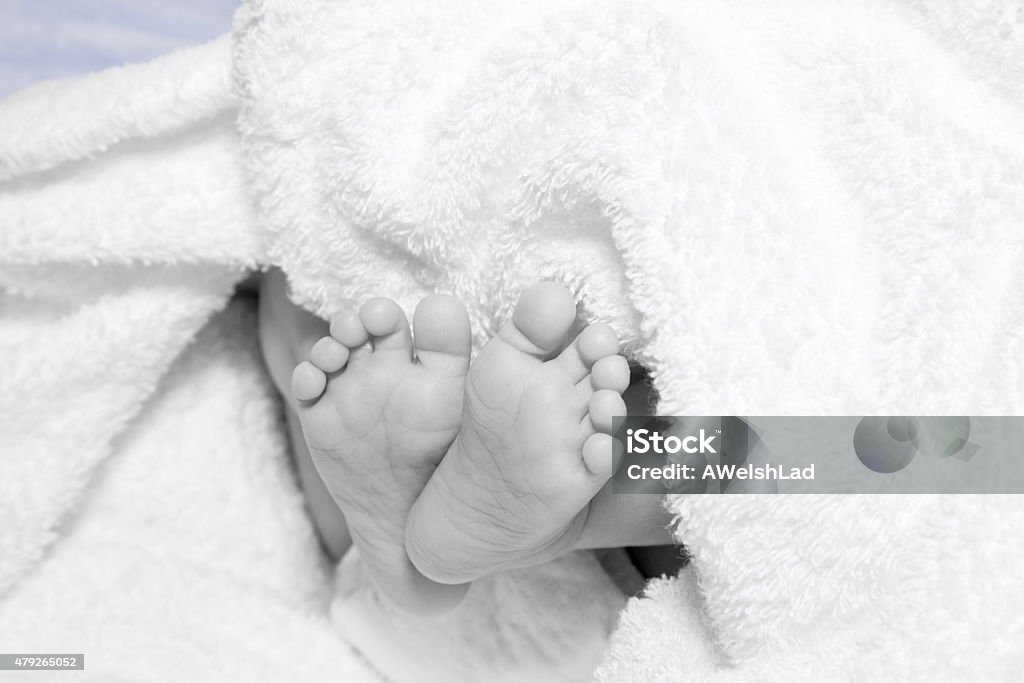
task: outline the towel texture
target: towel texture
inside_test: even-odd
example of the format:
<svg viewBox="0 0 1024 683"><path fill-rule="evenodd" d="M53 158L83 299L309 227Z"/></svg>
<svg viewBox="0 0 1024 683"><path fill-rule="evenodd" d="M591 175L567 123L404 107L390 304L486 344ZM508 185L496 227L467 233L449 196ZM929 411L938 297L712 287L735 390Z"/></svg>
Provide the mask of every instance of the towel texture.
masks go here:
<svg viewBox="0 0 1024 683"><path fill-rule="evenodd" d="M60 525L77 505L93 471L110 455L114 441L143 405L173 361L215 311L222 307L245 266L256 264L262 244L254 237L229 119L230 98L223 92L227 66L224 40L152 63L35 87L6 100L0 111L0 177L8 178L0 191L0 282L4 289L2 393L4 476L0 482L0 509L6 522L0 530L0 592L39 559ZM218 117L225 119L217 125L201 125Z"/></svg>
<svg viewBox="0 0 1024 683"><path fill-rule="evenodd" d="M14 470L16 482L41 493L63 494L63 515L45 531L55 541L19 582L0 596L0 645L19 651L72 651L86 654L86 681L281 681L321 681L327 671L341 680L378 680L376 675L329 630L326 612L328 567L322 561L289 466L278 402L260 364L253 306L237 303L206 325L164 373L143 406L131 412L131 423L119 430L102 467L77 454L76 447L94 457L93 443L126 418L105 413L126 405L111 399L118 387L133 384L131 377L65 377L69 399L104 406L88 415L76 402L67 408L74 421L38 416L46 424L63 421L65 441L50 445L67 469L65 480L87 490L49 488L43 467L25 480ZM49 331L70 355L89 365L88 345L122 341L127 346L146 345L146 335L136 330L134 339L122 339L103 329L84 334L64 320ZM46 453L4 450L5 468ZM3 516L5 533L13 527L28 534L33 518ZM31 501L22 490L4 489L4 504L12 493L25 505ZM106 386L106 393L82 393L93 386ZM117 358L103 359L117 368ZM122 321L114 330L131 328ZM163 356L163 347L149 352Z"/></svg>
<svg viewBox="0 0 1024 683"><path fill-rule="evenodd" d="M146 64L32 88L0 103L0 283L3 287L0 517L0 650L50 650L88 640L100 679L159 679L141 656L158 648L166 671L198 678L278 679L295 663L295 678L527 680L637 680L1010 679L1022 664L1024 590L1015 578L1024 509L1016 497L698 497L667 500L694 561L678 576L655 581L620 613L624 600L589 554L482 581L462 609L438 624L400 618L369 599L358 556L347 557L332 577L321 562L288 469L272 396L252 347L251 311L239 304L221 312L246 269L276 264L288 272L296 301L323 315L369 295L394 295L408 310L429 291L453 292L468 303L478 346L497 330L522 288L544 277L566 283L581 299L581 315L619 328L628 353L651 369L663 414L1013 414L1024 408L1022 265L1024 254L1024 13L1019 2L794 2L761 6L737 2L317 2L253 0L237 16L235 35Z"/></svg>
<svg viewBox="0 0 1024 683"><path fill-rule="evenodd" d="M535 572L509 574L478 582L465 605L440 623L405 619L370 599L359 558L353 553L338 576L339 601L330 608L334 574L327 571L288 467L278 406L256 353L252 313L240 304L222 314L235 286L251 269L272 264L246 188L226 38L152 62L32 88L0 104L0 349L6 361L0 367L0 459L0 651L86 651L93 680L322 680L327 676L353 681L410 680L579 681L598 664L624 598L590 554L570 555Z"/></svg>
<svg viewBox="0 0 1024 683"><path fill-rule="evenodd" d="M426 291L449 290L469 302L478 344L495 332L522 287L545 277L565 282L579 295L585 317L620 329L628 352L651 369L663 414L1013 414L1024 406L1021 356L1024 117L1021 104L1024 15L1019 3L709 3L452 2L412 8L404 3L350 3L311 11L293 2L265 0L242 19L236 50L243 146L271 256L291 273L297 299L325 315L346 301L388 292L408 307ZM631 604L598 677L603 680L813 680L858 677L1003 679L1021 661L1023 591L1011 580L1023 505L1015 498L848 498L671 499L678 539L693 553L693 568Z"/></svg>

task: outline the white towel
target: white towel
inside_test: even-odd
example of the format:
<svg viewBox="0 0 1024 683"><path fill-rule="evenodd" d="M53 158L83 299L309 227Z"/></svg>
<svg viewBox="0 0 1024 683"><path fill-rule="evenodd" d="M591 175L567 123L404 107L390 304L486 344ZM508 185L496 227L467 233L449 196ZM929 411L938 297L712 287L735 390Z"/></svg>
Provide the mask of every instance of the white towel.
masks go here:
<svg viewBox="0 0 1024 683"><path fill-rule="evenodd" d="M36 516L4 517L4 537L15 529L26 542L51 543L0 596L0 645L13 652L69 652L85 654L84 681L322 681L328 671L339 680L376 681L380 678L331 630L327 613L329 571L322 559L289 465L278 400L260 363L253 306L234 305L202 330L153 387L138 384L151 392L140 407L124 399L132 379L121 372L104 382L92 376L83 389L79 377L37 385L49 393L66 388L69 418L15 412L17 419L39 418L43 427L66 429L47 451L3 451L5 472L14 480L3 487L5 514L13 502L25 508L46 492L61 506L59 519L39 529ZM89 345L120 341L131 347L145 345L146 335L120 319L115 332L98 329L85 333L57 319L46 337L32 339L53 353L63 350L88 367L98 357L89 355ZM23 479L21 470L10 466L48 456L62 462L65 488L52 487L48 459ZM101 464L93 464L97 442L124 422ZM149 327L159 317L144 308L137 321ZM128 404L131 420L107 413ZM98 359L112 369L120 360L112 355ZM162 356L166 348L156 345L149 353ZM5 553L0 562L6 569L13 556ZM128 355L123 370L137 369ZM89 310L68 316L87 320ZM154 304L176 302L169 294Z"/></svg>
<svg viewBox="0 0 1024 683"><path fill-rule="evenodd" d="M257 361L240 341L247 324L225 321L195 344L196 374L166 373L248 267L277 263L289 273L299 301L322 315L368 295L394 295L408 308L429 290L456 292L469 305L478 344L495 331L523 287L545 277L565 282L581 297L583 315L616 325L629 353L652 369L662 414L1014 414L1023 405L1020 220L1024 217L1024 32L1019 5L975 2L750 5L688 2L302 3L251 2L239 16L232 53L224 40L144 65L32 89L0 104L0 282L4 287L1 514L0 589L0 633L25 633L24 644L73 643L80 629L94 629L99 677L152 675L124 652L153 653L161 634L175 634L159 661L262 650L268 679L308 650L310 663L296 677L374 678L379 670L399 681L448 670L466 679L586 679L621 600L586 555L481 583L474 600L441 627L399 620L365 600L356 556L340 566L332 615L339 640L316 610L327 584L279 451L270 446L251 462L269 477L254 487L236 450L211 446L212 431L237 444L249 433L278 434L266 421L268 387L254 392ZM601 680L830 680L853 677L1005 680L1022 665L1024 594L1015 574L1024 522L1017 498L698 498L669 500L693 564L629 603L596 675ZM147 521L148 502L123 498L167 480L196 484L196 505L237 481L237 508L268 514L267 536L230 535L232 516L211 505L183 533L166 532L173 503ZM251 411L189 437L218 458L164 470L148 466L176 451L163 440L206 408L198 398ZM131 588L109 611L87 610L114 577ZM129 548L99 537L106 524L132 532L128 508L143 517ZM558 645L583 626L586 645L567 656ZM211 680L260 674L195 666ZM75 619L56 629L64 600L76 596ZM202 541L191 561L182 545Z"/></svg>
<svg viewBox="0 0 1024 683"><path fill-rule="evenodd" d="M227 41L223 40L155 62L37 86L5 100L0 110L0 258L0 283L4 288L2 395L4 476L0 482L0 504L5 522L0 528L0 591L5 589L40 556L87 486L92 472L111 453L112 443L144 404L172 362L216 309L222 308L245 267L257 264L262 244L254 237L229 116Z"/></svg>
<svg viewBox="0 0 1024 683"><path fill-rule="evenodd" d="M86 681L322 680L324 670L349 680L379 680L378 674L333 633L327 617L329 575L290 472L278 401L260 364L252 307L237 305L218 315L247 268L262 262L262 242L254 228L238 159L227 39L148 63L38 86L0 103L0 366L0 648L7 652L84 652Z"/></svg>
<svg viewBox="0 0 1024 683"><path fill-rule="evenodd" d="M580 296L584 316L619 328L628 352L651 369L663 414L1013 414L1024 407L1022 267L1024 204L1024 17L1019 3L718 3L448 2L413 6L399 2L304 5L267 0L243 15L236 45L244 152L273 256L292 276L298 299L325 315L348 299L390 293L409 306L426 291L451 291L468 302L479 344L495 331L523 287L543 277L563 281ZM850 677L1003 679L1021 662L1024 591L1012 575L1024 522L1018 498L850 498L673 498L677 535L693 555L692 567L631 604L599 676L602 680L812 680Z"/></svg>
<svg viewBox="0 0 1024 683"><path fill-rule="evenodd" d="M38 86L0 103L0 349L6 361L0 367L0 521L0 649L9 652L83 651L92 680L322 680L326 675L348 680L576 681L587 678L601 657L624 597L590 554L571 555L534 572L520 572L480 581L463 607L440 622L407 619L369 600L357 556L349 557L338 591L348 599L331 609L332 582L289 469L279 407L256 354L252 313L239 305L220 315L236 284L250 269L271 264L244 184L227 38L148 63Z"/></svg>

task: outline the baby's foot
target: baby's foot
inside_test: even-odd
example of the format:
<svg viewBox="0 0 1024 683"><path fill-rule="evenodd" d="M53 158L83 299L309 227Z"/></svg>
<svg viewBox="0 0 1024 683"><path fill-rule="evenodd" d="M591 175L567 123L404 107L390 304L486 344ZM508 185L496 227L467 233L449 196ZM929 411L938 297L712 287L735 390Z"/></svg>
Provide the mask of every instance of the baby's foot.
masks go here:
<svg viewBox="0 0 1024 683"><path fill-rule="evenodd" d="M571 548L587 517L588 504L612 473L612 416L626 414L621 394L629 384L629 371L612 328L602 324L588 326L561 352L577 313L571 294L559 285L544 282L523 293L511 320L484 348L469 370L461 431L410 512L406 532L406 547L412 561L426 576L443 583L463 583L500 569L544 562Z"/></svg>
<svg viewBox="0 0 1024 683"><path fill-rule="evenodd" d="M470 325L465 309L455 298L437 295L422 300L414 315L415 346L405 314L393 300L380 298L369 301L359 310L341 314L331 323L331 335L320 339L310 352L310 360L299 364L293 372L292 383L303 431L319 473L345 516L353 539L379 590L401 608L418 613L444 612L461 599L467 587L437 584L421 575L409 561L404 548L403 535L407 513L459 430L470 349Z"/></svg>

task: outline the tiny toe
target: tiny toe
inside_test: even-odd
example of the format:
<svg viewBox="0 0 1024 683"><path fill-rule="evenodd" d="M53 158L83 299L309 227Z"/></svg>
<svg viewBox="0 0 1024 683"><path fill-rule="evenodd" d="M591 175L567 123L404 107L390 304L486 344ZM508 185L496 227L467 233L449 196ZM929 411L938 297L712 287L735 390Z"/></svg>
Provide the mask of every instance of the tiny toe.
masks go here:
<svg viewBox="0 0 1024 683"><path fill-rule="evenodd" d="M584 378L596 361L603 358L618 353L618 342L616 334L612 328L604 324L594 324L587 327L577 336L575 340L560 353L556 360L576 382Z"/></svg>
<svg viewBox="0 0 1024 683"><path fill-rule="evenodd" d="M332 337L323 337L314 345L309 354L311 363L325 373L335 373L344 368L349 358L349 349Z"/></svg>
<svg viewBox="0 0 1024 683"><path fill-rule="evenodd" d="M457 298L446 295L431 295L420 302L414 314L413 326L414 330L416 354L420 362L428 368L448 368L463 375L468 369L471 346L471 330L469 318L464 306Z"/></svg>
<svg viewBox="0 0 1024 683"><path fill-rule="evenodd" d="M356 311L347 308L333 317L330 327L330 335L350 349L356 348L367 342L369 335Z"/></svg>
<svg viewBox="0 0 1024 683"><path fill-rule="evenodd" d="M613 431L612 421L615 416L626 416L626 406L620 394L612 390L597 390L590 399L589 414L591 422L597 431L609 434Z"/></svg>
<svg viewBox="0 0 1024 683"><path fill-rule="evenodd" d="M621 394L629 387L630 379L630 372L628 363L622 355L609 355L597 360L591 369L591 381L595 390L611 390Z"/></svg>
<svg viewBox="0 0 1024 683"><path fill-rule="evenodd" d="M606 479L611 477L613 470L613 463L619 458L622 447L621 443L608 434L602 433L595 433L588 437L583 446L582 452L584 464L592 475Z"/></svg>
<svg viewBox="0 0 1024 683"><path fill-rule="evenodd" d="M408 322L404 313L399 305L391 299L379 297L368 301L360 308L359 317L368 333L374 337L373 345L374 351L387 350L398 350L407 352L411 360L412 346L412 340Z"/></svg>
<svg viewBox="0 0 1024 683"><path fill-rule="evenodd" d="M576 317L576 307L572 295L564 286L551 282L542 282L525 291L521 296L516 306L511 322L503 327L500 334L504 340L522 352L538 356L546 356L562 348L568 333Z"/></svg>
<svg viewBox="0 0 1024 683"><path fill-rule="evenodd" d="M619 345L617 334L609 325L598 323L589 326L581 332L576 342L582 360L589 367L602 358L618 353Z"/></svg>
<svg viewBox="0 0 1024 683"><path fill-rule="evenodd" d="M311 401L320 397L326 388L327 378L323 372L308 361L304 361L296 366L292 375L292 391L295 398L300 401Z"/></svg>
<svg viewBox="0 0 1024 683"><path fill-rule="evenodd" d="M387 335L398 330L403 313L397 303L390 299L382 297L377 297L367 301L360 309L359 314L360 319L370 335L377 336Z"/></svg>

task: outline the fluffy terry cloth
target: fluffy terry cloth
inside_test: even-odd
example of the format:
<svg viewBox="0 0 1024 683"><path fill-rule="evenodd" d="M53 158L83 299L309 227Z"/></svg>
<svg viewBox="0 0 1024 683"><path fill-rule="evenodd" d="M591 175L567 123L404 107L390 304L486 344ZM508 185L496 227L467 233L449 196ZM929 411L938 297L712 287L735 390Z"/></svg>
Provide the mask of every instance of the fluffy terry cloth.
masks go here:
<svg viewBox="0 0 1024 683"><path fill-rule="evenodd" d="M240 303L222 313L237 282L251 269L271 264L245 188L227 38L146 64L38 86L0 104L0 436L0 652L84 652L90 680L322 681L440 680L573 681L587 678L602 656L624 598L591 554L573 554L532 572L512 573L477 583L464 606L439 622L402 618L372 600L356 554L341 567L336 590L348 599L343 613L330 609L335 580L319 550L288 466L280 409L261 367L252 312Z"/></svg>
<svg viewBox="0 0 1024 683"><path fill-rule="evenodd" d="M385 293L409 308L428 291L455 292L469 305L478 345L497 329L523 287L545 277L565 282L580 296L582 316L616 325L630 354L651 369L663 414L1014 414L1024 403L1021 282L1024 154L1024 26L1019 3L902 3L495 2L310 2L267 0L243 8L233 37L143 65L33 88L0 104L0 284L4 285L0 411L0 651L93 649L87 665L99 680L189 678L392 680L662 680L1011 679L1024 663L1024 588L1016 578L1024 507L1015 497L706 497L669 499L677 537L694 559L679 576L654 581L615 618L624 601L589 554L479 582L461 609L436 624L397 616L373 601L355 553L330 576L320 561L284 460L280 426L253 350L251 314L238 307L218 315L245 268L279 264L289 275L297 301L326 316L348 301Z"/></svg>
<svg viewBox="0 0 1024 683"><path fill-rule="evenodd" d="M290 471L278 403L260 366L252 310L237 306L220 315L238 278L263 260L263 243L255 232L239 164L230 81L229 43L226 39L148 64L40 86L0 103L0 374L0 646L4 652L82 652L88 681L321 680L327 670L346 680L377 680L379 676L330 629L327 612L329 578Z"/></svg>
<svg viewBox="0 0 1024 683"><path fill-rule="evenodd" d="M2 401L4 476L0 481L0 558L0 592L41 557L62 520L77 505L92 472L111 454L112 443L139 410L172 362L216 309L222 308L244 268L258 263L264 245L252 234L250 213L237 163L237 136L230 130L227 43L223 40L157 62L39 86L16 95L0 106L0 236L0 283L4 288Z"/></svg>
<svg viewBox="0 0 1024 683"><path fill-rule="evenodd" d="M469 303L478 344L495 332L523 287L543 277L565 282L580 296L583 316L615 325L631 355L651 368L662 414L1013 414L1024 409L1022 266L1024 191L1024 11L1019 3L959 2L918 3L486 2L305 4L267 0L250 4L238 23L235 57L243 150L269 252L290 273L298 300L326 316L343 302L387 292L409 307L427 291L451 291ZM1015 497L781 497L669 499L693 563L681 576L658 582L628 607L597 678L604 680L986 679L1003 680L1019 669L1024 651L1024 587L1014 577L1024 523L1024 504Z"/></svg>
<svg viewBox="0 0 1024 683"><path fill-rule="evenodd" d="M45 557L0 598L0 645L15 652L84 652L87 681L320 681L331 671L337 680L377 680L362 661L333 635L325 615L327 569L319 559L317 542L303 512L303 500L290 473L278 405L259 360L253 307L238 303L209 323L167 370L149 398L118 436L104 465L87 474L68 444L54 446L78 483L88 480L88 492L68 508ZM69 336L66 324L54 319L50 332L71 355L88 364L86 341L105 342L103 334ZM84 397L98 402L110 400L114 389L126 380L112 377L105 393ZM4 451L5 473L22 458L44 454ZM89 428L77 423L64 423L71 439ZM80 379L71 375L65 389L81 395ZM108 425L109 416L92 415L97 424ZM131 344L145 344L145 335L137 333ZM13 525L5 514L3 528L5 536ZM16 482L42 489L40 481ZM12 492L5 487L5 508Z"/></svg>

